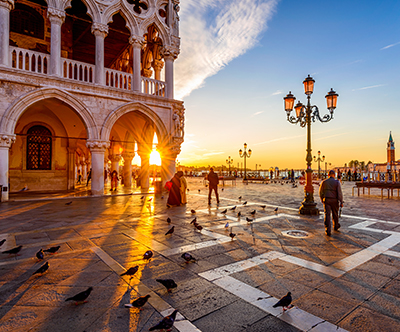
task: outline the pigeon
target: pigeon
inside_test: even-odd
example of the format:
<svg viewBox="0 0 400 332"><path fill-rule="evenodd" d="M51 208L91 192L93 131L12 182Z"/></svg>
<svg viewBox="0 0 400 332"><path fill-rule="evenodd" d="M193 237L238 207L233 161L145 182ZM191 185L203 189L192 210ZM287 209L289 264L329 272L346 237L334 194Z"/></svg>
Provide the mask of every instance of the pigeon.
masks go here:
<svg viewBox="0 0 400 332"><path fill-rule="evenodd" d="M139 268L139 266L134 266L136 267L132 267L130 268L125 272L120 275L121 276L127 275L131 277L132 279L134 275L138 270Z"/></svg>
<svg viewBox="0 0 400 332"><path fill-rule="evenodd" d="M286 295L279 300L275 305L272 306L275 308L281 306L282 306L284 312L292 307L289 307L292 301L291 292L288 292L287 295Z"/></svg>
<svg viewBox="0 0 400 332"><path fill-rule="evenodd" d="M254 216L256 214L256 210L254 210L249 213Z"/></svg>
<svg viewBox="0 0 400 332"><path fill-rule="evenodd" d="M233 211L236 209L236 206L235 206L231 208L229 209Z"/></svg>
<svg viewBox="0 0 400 332"><path fill-rule="evenodd" d="M232 233L232 229L231 232L230 231L229 235L231 238L232 241L236 235L237 234Z"/></svg>
<svg viewBox="0 0 400 332"><path fill-rule="evenodd" d="M247 201L246 201L242 204L245 205L247 204Z"/></svg>
<svg viewBox="0 0 400 332"><path fill-rule="evenodd" d="M148 260L153 257L153 252L150 250L149 250L145 252L143 256L143 259L147 259Z"/></svg>
<svg viewBox="0 0 400 332"><path fill-rule="evenodd" d="M194 214L197 212L193 209L191 209L191 213Z"/></svg>
<svg viewBox="0 0 400 332"><path fill-rule="evenodd" d="M188 193L190 191L188 187L187 190Z"/></svg>
<svg viewBox="0 0 400 332"><path fill-rule="evenodd" d="M143 195L140 199L142 199L140 200L144 199L144 197Z"/></svg>
<svg viewBox="0 0 400 332"><path fill-rule="evenodd" d="M277 206L274 210L275 214L276 212L277 214L278 208Z"/></svg>
<svg viewBox="0 0 400 332"><path fill-rule="evenodd" d="M27 185L25 185L25 187L18 191L21 192L29 190L28 189Z"/></svg>
<svg viewBox="0 0 400 332"><path fill-rule="evenodd" d="M196 262L196 260L191 254L187 253L184 253L180 256L187 262L185 263L189 263L191 261Z"/></svg>
<svg viewBox="0 0 400 332"><path fill-rule="evenodd" d="M229 228L229 222L227 222L224 227L227 229Z"/></svg>
<svg viewBox="0 0 400 332"><path fill-rule="evenodd" d="M266 207L266 205L261 205L260 207L263 209L267 208Z"/></svg>
<svg viewBox="0 0 400 332"><path fill-rule="evenodd" d="M49 267L49 263L47 262L44 264L38 269L33 273L33 275L41 273L39 274L42 274L47 271Z"/></svg>
<svg viewBox="0 0 400 332"><path fill-rule="evenodd" d="M164 199L164 196L161 196L161 199Z"/></svg>
<svg viewBox="0 0 400 332"><path fill-rule="evenodd" d="M156 279L156 281L162 284L166 288L168 292L171 292L172 289L177 287L177 284L173 281L175 280L169 279Z"/></svg>
<svg viewBox="0 0 400 332"><path fill-rule="evenodd" d="M19 246L3 252L1 253L5 254L10 254L10 255L12 254L17 255L20 251L22 249L22 245Z"/></svg>
<svg viewBox="0 0 400 332"><path fill-rule="evenodd" d="M253 219L246 217L246 221L248 222L252 222L253 220Z"/></svg>
<svg viewBox="0 0 400 332"><path fill-rule="evenodd" d="M237 214L237 217L240 218L241 214L240 210Z"/></svg>
<svg viewBox="0 0 400 332"><path fill-rule="evenodd" d="M189 223L191 224L195 224L197 220L197 218L195 218Z"/></svg>
<svg viewBox="0 0 400 332"><path fill-rule="evenodd" d="M43 260L44 258L44 254L42 249L41 249L36 253L36 257L40 260Z"/></svg>
<svg viewBox="0 0 400 332"><path fill-rule="evenodd" d="M224 188L220 189L223 191L224 191Z"/></svg>
<svg viewBox="0 0 400 332"><path fill-rule="evenodd" d="M55 254L60 248L60 246L56 246L58 247L52 247L48 249L44 250L44 252L48 252L52 254Z"/></svg>
<svg viewBox="0 0 400 332"><path fill-rule="evenodd" d="M150 328L149 331L160 330L168 330L172 328L175 320L176 319L176 315L178 311L179 310L174 310L174 312L170 315L165 317L156 325Z"/></svg>
<svg viewBox="0 0 400 332"><path fill-rule="evenodd" d="M240 196L239 195L238 200L241 200L242 198L242 196Z"/></svg>
<svg viewBox="0 0 400 332"><path fill-rule="evenodd" d="M72 201L65 203L65 205L71 205L72 203Z"/></svg>
<svg viewBox="0 0 400 332"><path fill-rule="evenodd" d="M225 214L227 213L227 209L224 210L220 213Z"/></svg>
<svg viewBox="0 0 400 332"><path fill-rule="evenodd" d="M171 222L171 220L168 216L167 221L167 223L170 224Z"/></svg>
<svg viewBox="0 0 400 332"><path fill-rule="evenodd" d="M200 231L204 228L200 225L196 224L196 226L195 227Z"/></svg>
<svg viewBox="0 0 400 332"><path fill-rule="evenodd" d="M200 191L202 190L198 189L198 193L200 193Z"/></svg>
<svg viewBox="0 0 400 332"><path fill-rule="evenodd" d="M166 204L167 208L171 208L171 205L167 204L167 206Z"/></svg>
<svg viewBox="0 0 400 332"><path fill-rule="evenodd" d="M136 299L130 304L125 304L125 307L131 308L133 307L141 309L139 310L143 310L142 308L147 302L150 296L151 295L145 295L147 296L142 296Z"/></svg>
<svg viewBox="0 0 400 332"><path fill-rule="evenodd" d="M76 302L77 305L80 302L86 303L88 301L85 301L90 294L93 289L93 287L89 287L86 291L81 292L72 297L66 299L65 301L69 301L71 300Z"/></svg>
<svg viewBox="0 0 400 332"><path fill-rule="evenodd" d="M6 241L6 239L4 239L0 241L0 248Z"/></svg>
<svg viewBox="0 0 400 332"><path fill-rule="evenodd" d="M174 227L176 226L172 226L165 234L166 235L173 234L174 230Z"/></svg>
<svg viewBox="0 0 400 332"><path fill-rule="evenodd" d="M153 198L152 197L148 199L148 202L152 201Z"/></svg>

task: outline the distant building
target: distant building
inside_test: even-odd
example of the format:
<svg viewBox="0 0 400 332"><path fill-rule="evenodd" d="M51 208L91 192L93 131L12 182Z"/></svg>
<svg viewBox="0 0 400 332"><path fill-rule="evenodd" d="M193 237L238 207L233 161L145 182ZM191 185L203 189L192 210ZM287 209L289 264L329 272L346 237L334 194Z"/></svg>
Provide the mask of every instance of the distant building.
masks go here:
<svg viewBox="0 0 400 332"><path fill-rule="evenodd" d="M386 173L389 171L391 172L396 171L396 172L400 170L400 160L395 161L395 145L391 132L390 133L389 138L387 144L387 161L384 163L369 163L367 166L368 172L371 173L377 172L382 173Z"/></svg>

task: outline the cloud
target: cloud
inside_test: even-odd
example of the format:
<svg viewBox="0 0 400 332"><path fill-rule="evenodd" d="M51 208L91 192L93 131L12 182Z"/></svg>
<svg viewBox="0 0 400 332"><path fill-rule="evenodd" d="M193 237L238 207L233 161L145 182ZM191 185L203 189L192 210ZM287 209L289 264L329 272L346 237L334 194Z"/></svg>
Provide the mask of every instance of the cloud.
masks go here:
<svg viewBox="0 0 400 332"><path fill-rule="evenodd" d="M304 133L303 135L291 136L284 137L272 139L270 140L257 143L253 144L253 146L261 145L274 142L287 140L301 137L305 137Z"/></svg>
<svg viewBox="0 0 400 332"><path fill-rule="evenodd" d="M258 112L257 112L253 114L252 115L251 117L257 116L258 115L264 113L264 111L260 111Z"/></svg>
<svg viewBox="0 0 400 332"><path fill-rule="evenodd" d="M283 94L283 92L279 90L275 91L277 92L272 93L272 96L279 95Z"/></svg>
<svg viewBox="0 0 400 332"><path fill-rule="evenodd" d="M391 44L384 47L379 50L384 50L400 44L400 42L396 42L398 43Z"/></svg>
<svg viewBox="0 0 400 332"><path fill-rule="evenodd" d="M279 0L186 0L181 2L180 23L181 45L181 52L175 64L175 90L176 98L181 99L202 86L207 78L214 75L231 61L244 53L255 45L260 35L266 28L267 22L272 16Z"/></svg>
<svg viewBox="0 0 400 332"><path fill-rule="evenodd" d="M380 85L376 85L359 88L351 90L353 91L357 91L369 89L380 87L387 85L385 84L378 84Z"/></svg>

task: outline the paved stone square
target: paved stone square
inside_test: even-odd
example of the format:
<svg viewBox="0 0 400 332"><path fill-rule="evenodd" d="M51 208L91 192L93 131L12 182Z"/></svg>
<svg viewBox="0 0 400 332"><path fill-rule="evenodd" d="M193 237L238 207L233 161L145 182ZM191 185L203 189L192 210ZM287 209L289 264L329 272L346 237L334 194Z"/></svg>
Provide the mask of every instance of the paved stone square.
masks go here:
<svg viewBox="0 0 400 332"><path fill-rule="evenodd" d="M200 178L189 178L188 206L166 208L167 196L124 191L110 197L63 197L58 195L52 200L39 197L0 204L0 239L7 239L0 251L23 245L19 256L1 254L0 259L0 331L146 331L164 316L178 308L179 314L172 331L398 331L400 327L400 246L399 197L381 199L380 195L351 197L353 182L343 184L345 203L342 213L340 232L333 232L330 238L324 234L323 217L299 216L298 209L304 195L302 187L286 183L225 185L219 189L221 204L217 208L214 197L211 207L207 206L207 189ZM288 291L292 292L294 308L282 313L282 308L272 308L273 304ZM93 290L86 303L78 305L64 300L92 286ZM124 308L126 303L145 294L152 295L142 310ZM59 253L45 255L44 261L38 262L35 252L60 244ZM176 280L178 287L169 294L156 278ZM131 278L119 275L137 264L140 270ZM186 264L180 255L189 251L198 261ZM43 275L33 273L46 261L51 265ZM143 259L143 253L151 249L155 255L148 261ZM190 224L194 217L203 228L200 232ZM173 225L176 229L172 235L164 235ZM229 237L230 231L237 235L233 240ZM307 237L296 237L304 232ZM170 225L166 221L169 216L172 221ZM249 213L256 209L255 217ZM247 223L246 217L254 220Z"/></svg>

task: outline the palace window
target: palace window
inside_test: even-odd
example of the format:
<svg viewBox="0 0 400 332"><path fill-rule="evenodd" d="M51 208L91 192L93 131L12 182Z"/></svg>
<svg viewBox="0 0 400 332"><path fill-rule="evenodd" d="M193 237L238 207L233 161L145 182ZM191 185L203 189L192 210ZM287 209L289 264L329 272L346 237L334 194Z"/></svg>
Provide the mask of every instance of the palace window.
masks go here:
<svg viewBox="0 0 400 332"><path fill-rule="evenodd" d="M15 10L11 11L10 18L10 28L11 32L13 32L41 39L44 39L44 19L36 10L25 5L20 4L16 4Z"/></svg>
<svg viewBox="0 0 400 332"><path fill-rule="evenodd" d="M27 137L27 170L51 170L52 141L51 133L50 130L43 126L37 125L32 127L28 130Z"/></svg>

